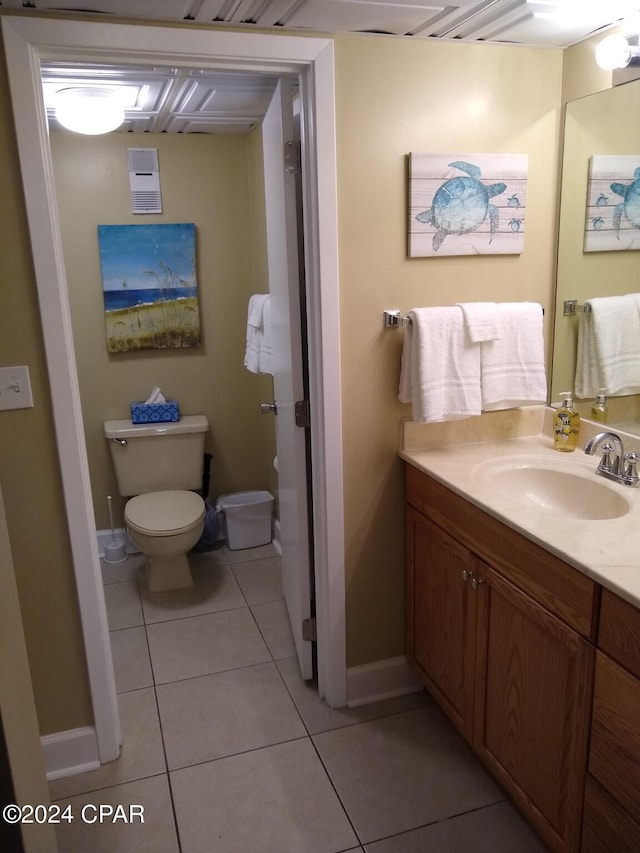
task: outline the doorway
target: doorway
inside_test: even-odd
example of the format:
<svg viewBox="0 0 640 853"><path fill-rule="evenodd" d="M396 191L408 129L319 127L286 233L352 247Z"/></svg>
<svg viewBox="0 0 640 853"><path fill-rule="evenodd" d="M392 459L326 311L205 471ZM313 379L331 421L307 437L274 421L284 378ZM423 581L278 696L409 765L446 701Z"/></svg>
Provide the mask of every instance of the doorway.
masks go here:
<svg viewBox="0 0 640 853"><path fill-rule="evenodd" d="M142 65L157 62L212 68L231 68L300 75L302 98L307 107L303 137L303 184L309 215L305 228L311 419L313 468L314 552L316 571L319 693L334 708L346 704L344 584L344 549L340 399L335 144L333 98L333 49L331 41L202 30L174 29L6 17L2 21L19 146L53 404L56 431L91 688L99 759L107 762L118 755L120 735L114 683L93 518L65 278L45 118L39 80L39 62L61 60L108 62L111 57Z"/></svg>

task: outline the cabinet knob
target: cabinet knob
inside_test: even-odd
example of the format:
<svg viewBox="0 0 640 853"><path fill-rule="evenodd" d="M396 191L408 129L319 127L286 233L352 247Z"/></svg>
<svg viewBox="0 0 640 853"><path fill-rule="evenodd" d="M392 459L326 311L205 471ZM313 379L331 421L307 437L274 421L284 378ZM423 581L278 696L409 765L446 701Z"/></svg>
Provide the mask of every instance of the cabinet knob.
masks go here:
<svg viewBox="0 0 640 853"><path fill-rule="evenodd" d="M463 570L462 573L462 578L465 583L469 580L470 574L465 570Z"/></svg>

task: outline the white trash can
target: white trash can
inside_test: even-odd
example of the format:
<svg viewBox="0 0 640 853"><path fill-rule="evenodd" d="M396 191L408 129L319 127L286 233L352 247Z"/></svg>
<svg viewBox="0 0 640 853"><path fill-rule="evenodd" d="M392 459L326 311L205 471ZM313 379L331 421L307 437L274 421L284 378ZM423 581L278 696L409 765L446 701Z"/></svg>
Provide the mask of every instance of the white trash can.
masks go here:
<svg viewBox="0 0 640 853"><path fill-rule="evenodd" d="M222 513L225 522L228 547L232 550L251 548L271 543L272 537L271 527L274 502L274 498L269 491L248 491L221 495L216 502L216 509Z"/></svg>

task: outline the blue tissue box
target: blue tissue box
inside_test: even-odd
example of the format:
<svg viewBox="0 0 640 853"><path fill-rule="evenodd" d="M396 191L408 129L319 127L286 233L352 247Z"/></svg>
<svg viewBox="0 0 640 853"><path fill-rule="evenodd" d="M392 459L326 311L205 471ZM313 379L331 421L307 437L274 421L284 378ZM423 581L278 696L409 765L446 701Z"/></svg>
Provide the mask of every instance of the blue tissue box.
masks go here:
<svg viewBox="0 0 640 853"><path fill-rule="evenodd" d="M148 404L141 402L135 402L131 404L131 419L133 424L147 424L152 423L175 422L180 419L179 413L179 409L177 401L167 401L164 403L158 403Z"/></svg>

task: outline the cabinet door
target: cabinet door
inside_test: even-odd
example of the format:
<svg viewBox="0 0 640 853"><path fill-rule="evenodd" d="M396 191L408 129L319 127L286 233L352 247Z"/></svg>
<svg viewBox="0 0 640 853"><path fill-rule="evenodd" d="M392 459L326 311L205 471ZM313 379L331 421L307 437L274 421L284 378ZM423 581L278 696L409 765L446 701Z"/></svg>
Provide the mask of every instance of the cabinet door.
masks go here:
<svg viewBox="0 0 640 853"><path fill-rule="evenodd" d="M408 506L407 511L407 614L409 659L429 690L461 733L471 740L472 730L476 597L466 579L470 578L477 564L474 556L421 514Z"/></svg>
<svg viewBox="0 0 640 853"><path fill-rule="evenodd" d="M636 853L640 848L640 827L619 804L591 775L587 773L585 792L585 801L581 853Z"/></svg>
<svg viewBox="0 0 640 853"><path fill-rule="evenodd" d="M474 746L482 759L529 817L552 850L578 850L582 815L582 802L588 743L590 697L592 689L594 649L587 641L491 569L481 566L478 604L476 695Z"/></svg>
<svg viewBox="0 0 640 853"><path fill-rule="evenodd" d="M639 790L640 786L640 681L599 650L597 656L589 768L590 772L636 821L640 822Z"/></svg>

